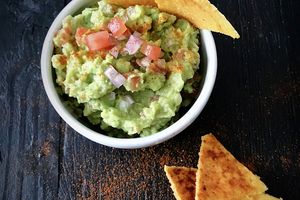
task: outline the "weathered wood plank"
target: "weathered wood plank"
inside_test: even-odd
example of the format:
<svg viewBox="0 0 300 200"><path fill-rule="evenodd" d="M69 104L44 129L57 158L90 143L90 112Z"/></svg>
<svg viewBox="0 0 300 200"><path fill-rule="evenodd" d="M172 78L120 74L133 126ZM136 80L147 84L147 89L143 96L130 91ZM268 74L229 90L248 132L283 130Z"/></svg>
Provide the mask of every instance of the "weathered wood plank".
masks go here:
<svg viewBox="0 0 300 200"><path fill-rule="evenodd" d="M185 148L181 148L177 150L174 149L174 145L179 147L186 146L184 140L176 141L172 140L159 146L138 150L121 150L105 147L85 139L67 126L64 130L64 150L60 183L59 197L62 199L127 199L172 199L172 194L163 171L163 164L181 165L186 164L193 167L197 161L198 142L193 142Z"/></svg>
<svg viewBox="0 0 300 200"><path fill-rule="evenodd" d="M96 144L84 138L74 131L61 120L51 106L43 90L40 73L39 64L41 46L47 30L53 19L68 1L34 1L30 0L20 1L12 0L3 3L0 7L0 16L6 31L0 31L0 62L2 70L0 74L0 128L0 199L173 199L171 190L162 168L164 164L196 166L200 141L200 136L208 132L213 132L234 155L262 178L269 187L270 193L289 199L300 199L300 138L299 134L300 68L300 42L299 31L300 23L299 19L300 2L295 0L289 1L278 0L274 1L242 0L230 1L213 1L235 26L242 36L239 41L215 34L218 51L219 67L216 85L210 100L200 117L185 131L170 141L154 147L140 150L118 150Z"/></svg>
<svg viewBox="0 0 300 200"><path fill-rule="evenodd" d="M54 2L24 1L9 1L2 2L0 15L3 20L2 30L0 34L1 42L0 50L1 54L0 60L1 66L1 99L1 112L0 163L0 199L56 199L58 188L58 171L59 127L60 119L48 101L42 85L39 63L40 59L40 50L44 37L49 26L54 17L58 13L59 5L62 7L64 3Z"/></svg>

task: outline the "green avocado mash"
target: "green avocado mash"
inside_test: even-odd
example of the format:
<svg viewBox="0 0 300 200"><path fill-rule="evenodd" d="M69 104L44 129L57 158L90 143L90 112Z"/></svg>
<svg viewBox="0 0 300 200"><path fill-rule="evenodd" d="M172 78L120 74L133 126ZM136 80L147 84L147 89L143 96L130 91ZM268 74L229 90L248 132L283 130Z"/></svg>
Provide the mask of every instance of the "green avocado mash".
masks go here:
<svg viewBox="0 0 300 200"><path fill-rule="evenodd" d="M195 72L199 67L200 57L198 51L198 30L185 20L158 10L158 8L137 5L126 9L100 1L97 6L84 9L79 15L66 17L54 40L55 50L52 59L52 64L56 74L56 82L64 95L71 99L76 99L76 103L68 103L75 106L81 105L83 109L82 114L94 125L98 125L104 130L111 132L116 129L121 130L127 134L145 136L155 133L166 127L182 104L182 92L192 93L196 90L193 86ZM116 25L110 25L114 18L122 22L126 26ZM131 37L139 42L129 43ZM100 34L103 39L99 42Z"/></svg>

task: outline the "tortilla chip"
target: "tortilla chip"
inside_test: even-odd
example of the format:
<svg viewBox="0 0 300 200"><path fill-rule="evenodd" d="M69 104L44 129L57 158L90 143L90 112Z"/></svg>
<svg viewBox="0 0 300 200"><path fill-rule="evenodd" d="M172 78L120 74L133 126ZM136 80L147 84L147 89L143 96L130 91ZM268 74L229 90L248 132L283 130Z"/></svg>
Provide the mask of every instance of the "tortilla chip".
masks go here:
<svg viewBox="0 0 300 200"><path fill-rule="evenodd" d="M207 0L174 0L170 1L166 0L155 0L160 10L168 12L184 18L192 23L200 29L207 29L216 32L222 33L229 36L233 38L239 38L240 36L234 28L221 12L217 11L219 10Z"/></svg>
<svg viewBox="0 0 300 200"><path fill-rule="evenodd" d="M165 166L164 169L171 184L171 187L174 193L175 198L178 200L194 200L195 198L195 187L196 173L197 169L193 168L182 167L172 166ZM260 194L259 195L249 196L242 200L281 200L277 198L267 194ZM186 189L186 187L191 188L193 189Z"/></svg>
<svg viewBox="0 0 300 200"><path fill-rule="evenodd" d="M243 200L282 200L281 198L277 198L267 194L260 194L258 195L253 196L249 197L248 197L245 199Z"/></svg>
<svg viewBox="0 0 300 200"><path fill-rule="evenodd" d="M195 189L196 173L197 169L184 167L166 166L164 168L168 179L171 185L171 187L174 193L175 198L178 200L194 200L195 198Z"/></svg>
<svg viewBox="0 0 300 200"><path fill-rule="evenodd" d="M241 163L235 159L233 155L228 151L224 147L212 134L207 134L201 138L202 142L199 155L200 156L198 164L198 168L196 176L196 200L237 200L246 199L250 196L254 196L259 194L263 194L267 189L266 185L261 181L259 177L255 175Z"/></svg>
<svg viewBox="0 0 300 200"><path fill-rule="evenodd" d="M127 7L137 5L146 5L150 6L157 7L157 5L154 0L107 0L108 3L117 5L123 7Z"/></svg>

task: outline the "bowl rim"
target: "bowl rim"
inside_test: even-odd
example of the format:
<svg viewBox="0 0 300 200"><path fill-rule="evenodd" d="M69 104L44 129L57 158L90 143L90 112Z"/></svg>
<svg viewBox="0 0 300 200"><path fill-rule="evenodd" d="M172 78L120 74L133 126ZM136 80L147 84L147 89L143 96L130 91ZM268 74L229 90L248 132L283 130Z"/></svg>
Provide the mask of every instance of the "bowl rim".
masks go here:
<svg viewBox="0 0 300 200"><path fill-rule="evenodd" d="M73 14L86 5L92 2L97 2L97 0L88 0L84 1L80 0L73 0L66 6L62 10L55 19L48 31L43 44L41 56L41 71L43 84L47 95L52 105L63 120L77 132L89 139L100 144L112 147L126 149L132 149L148 147L161 143L168 140L178 134L190 125L199 115L205 106L210 96L214 86L217 72L217 55L215 43L211 32L207 30L200 30L201 40L201 44L200 48L204 49L207 55L206 74L199 96L187 112L178 120L170 126L152 135L138 138L114 138L95 131L87 127L78 121L66 108L61 101L55 87L52 74L51 58L53 54L53 44L52 40L55 34L61 27L62 20L68 15Z"/></svg>

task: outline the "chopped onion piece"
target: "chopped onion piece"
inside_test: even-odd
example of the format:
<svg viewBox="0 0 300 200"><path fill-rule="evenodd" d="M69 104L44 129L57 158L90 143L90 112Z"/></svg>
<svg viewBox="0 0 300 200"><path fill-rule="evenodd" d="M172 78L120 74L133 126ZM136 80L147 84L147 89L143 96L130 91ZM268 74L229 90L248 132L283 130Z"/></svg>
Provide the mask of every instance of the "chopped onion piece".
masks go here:
<svg viewBox="0 0 300 200"><path fill-rule="evenodd" d="M119 74L115 69L113 66L109 66L104 72L104 73L109 79L113 79L114 78Z"/></svg>
<svg viewBox="0 0 300 200"><path fill-rule="evenodd" d="M109 53L115 58L117 58L119 54L119 48L117 46L113 47L113 48L109 50Z"/></svg>
<svg viewBox="0 0 300 200"><path fill-rule="evenodd" d="M133 15L135 15L136 12L135 7L131 7L133 6L127 8L127 17L129 17Z"/></svg>
<svg viewBox="0 0 300 200"><path fill-rule="evenodd" d="M132 34L136 37L139 37L140 39L141 34L138 32L136 31Z"/></svg>
<svg viewBox="0 0 300 200"><path fill-rule="evenodd" d="M124 76L120 74L119 74L114 78L116 79L111 80L111 81L114 86L118 88L122 86L125 82L126 80Z"/></svg>
<svg viewBox="0 0 300 200"><path fill-rule="evenodd" d="M135 33L131 35L127 43L126 42L125 50L130 54L128 55L132 55L136 53L140 48L143 43L143 41L138 35L137 37L138 33L135 32Z"/></svg>
<svg viewBox="0 0 300 200"><path fill-rule="evenodd" d="M119 104L119 108L123 110L126 109L128 109L130 105L131 105L135 102L134 101L131 96L127 95L125 96L120 100Z"/></svg>
<svg viewBox="0 0 300 200"><path fill-rule="evenodd" d="M117 71L115 69L113 66L109 66L105 71L104 73L111 82L116 88L118 88L124 84L126 80L124 76Z"/></svg>
<svg viewBox="0 0 300 200"><path fill-rule="evenodd" d="M147 57L145 57L141 59L137 59L136 62L139 66L144 67L148 67L151 63L151 59Z"/></svg>
<svg viewBox="0 0 300 200"><path fill-rule="evenodd" d="M144 57L141 61L141 62L143 66L148 67L150 65L151 61L151 59L147 57Z"/></svg>

